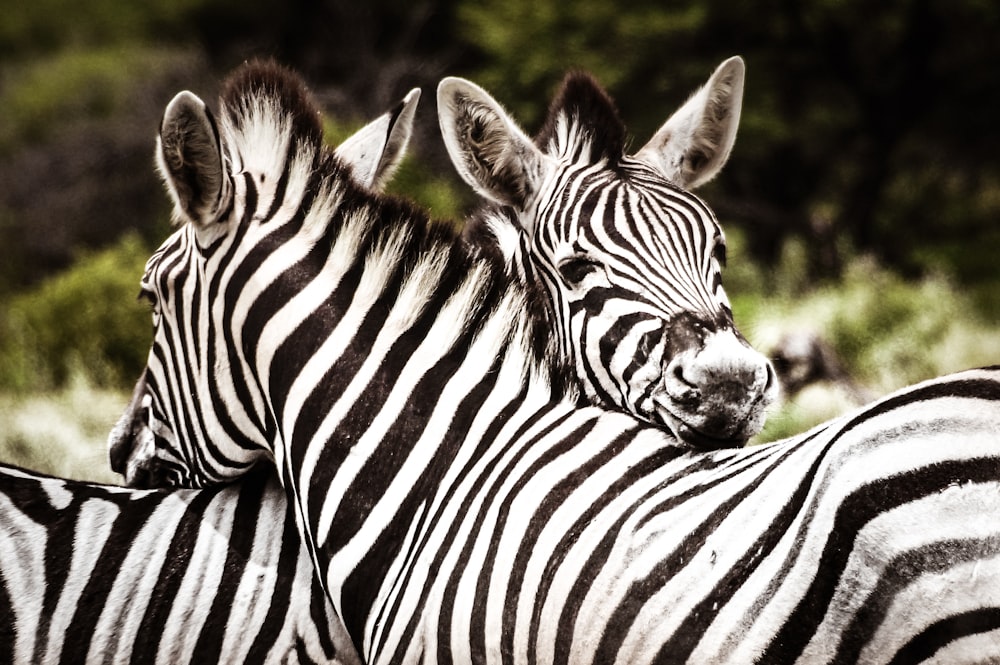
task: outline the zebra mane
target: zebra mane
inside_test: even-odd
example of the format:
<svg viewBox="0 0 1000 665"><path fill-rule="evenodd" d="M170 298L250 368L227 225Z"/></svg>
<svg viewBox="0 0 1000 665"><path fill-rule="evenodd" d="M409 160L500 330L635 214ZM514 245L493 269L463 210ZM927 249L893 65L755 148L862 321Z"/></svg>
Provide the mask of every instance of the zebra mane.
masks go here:
<svg viewBox="0 0 1000 665"><path fill-rule="evenodd" d="M224 81L220 95L220 105L234 130L251 138L260 139L260 133L270 130L286 131L298 141L316 147L322 144L323 131L321 110L297 74L271 60L252 60L236 70Z"/></svg>
<svg viewBox="0 0 1000 665"><path fill-rule="evenodd" d="M545 123L535 138L536 145L551 154L595 161L605 159L613 169L625 153L627 133L625 126L612 99L594 78L586 72L570 72L565 76L559 91L550 105Z"/></svg>
<svg viewBox="0 0 1000 665"><path fill-rule="evenodd" d="M344 177L351 169L334 156L332 150L323 143L322 112L305 83L297 73L271 60L251 60L236 70L223 83L219 99L221 132L225 151L232 165L232 172L257 171L276 178L284 174L296 173L304 177L320 168L332 177L347 183L351 178Z"/></svg>
<svg viewBox="0 0 1000 665"><path fill-rule="evenodd" d="M545 381L556 389L570 390L559 365L551 362L554 355L548 352L551 335L540 319L529 315L526 306L511 307L511 302L526 302L525 287L491 258L463 242L455 223L432 220L426 211L407 200L361 187L347 175L351 169L322 140L321 112L299 75L275 63L255 61L242 67L225 81L220 99L223 135L235 164L250 165L289 182L308 180L303 196L309 210L303 210L301 233L330 244L332 251L346 254L339 260L372 262L388 274L400 267L415 278L400 286L400 297L412 303L416 317L428 301L459 288L468 288L470 280L478 283L460 324L471 325L475 336L503 311L511 341L525 348L531 381ZM413 293L423 283L427 293Z"/></svg>

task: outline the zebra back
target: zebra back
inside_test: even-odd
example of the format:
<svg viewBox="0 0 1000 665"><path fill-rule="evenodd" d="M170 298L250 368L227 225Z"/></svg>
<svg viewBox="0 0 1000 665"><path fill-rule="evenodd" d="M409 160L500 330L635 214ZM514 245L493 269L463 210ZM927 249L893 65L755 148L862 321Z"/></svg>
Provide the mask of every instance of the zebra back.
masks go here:
<svg viewBox="0 0 1000 665"><path fill-rule="evenodd" d="M328 603L295 527L294 516L274 473L254 472L234 486L204 490L142 491L50 477L0 464L0 662L34 664L74 662L263 663L359 663L341 621Z"/></svg>

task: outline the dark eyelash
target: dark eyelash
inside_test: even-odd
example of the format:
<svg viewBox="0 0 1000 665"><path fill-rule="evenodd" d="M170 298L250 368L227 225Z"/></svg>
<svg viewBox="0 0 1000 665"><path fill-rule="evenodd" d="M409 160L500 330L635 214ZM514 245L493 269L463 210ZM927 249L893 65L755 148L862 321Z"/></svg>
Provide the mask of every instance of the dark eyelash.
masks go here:
<svg viewBox="0 0 1000 665"><path fill-rule="evenodd" d="M585 257L575 257L562 262L558 267L559 272L563 278L569 285L574 286L582 282L584 278L599 267L597 263Z"/></svg>
<svg viewBox="0 0 1000 665"><path fill-rule="evenodd" d="M155 295L151 292L145 289L140 289L140 290L137 296L137 301L145 302L151 307L155 307L156 303L156 299Z"/></svg>
<svg viewBox="0 0 1000 665"><path fill-rule="evenodd" d="M725 243L720 241L715 246L713 250L713 256L717 261L721 267L725 267L727 260L727 249Z"/></svg>

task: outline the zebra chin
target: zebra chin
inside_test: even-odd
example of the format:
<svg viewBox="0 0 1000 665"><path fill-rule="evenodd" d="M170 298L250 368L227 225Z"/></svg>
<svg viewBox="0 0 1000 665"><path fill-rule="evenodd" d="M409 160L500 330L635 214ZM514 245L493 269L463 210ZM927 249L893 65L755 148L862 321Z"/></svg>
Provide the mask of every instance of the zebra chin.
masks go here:
<svg viewBox="0 0 1000 665"><path fill-rule="evenodd" d="M156 437L149 427L128 425L127 429L123 425L124 416L113 429L109 437L109 457L112 470L122 476L126 486L139 489L151 489L178 486L179 482L177 470L169 463L156 457Z"/></svg>
<svg viewBox="0 0 1000 665"><path fill-rule="evenodd" d="M667 429L683 443L698 450L717 450L743 447L754 434L758 433L762 427L741 427L732 433L707 433L687 423L683 418L676 415L668 408L658 403L657 405L656 418L657 424Z"/></svg>

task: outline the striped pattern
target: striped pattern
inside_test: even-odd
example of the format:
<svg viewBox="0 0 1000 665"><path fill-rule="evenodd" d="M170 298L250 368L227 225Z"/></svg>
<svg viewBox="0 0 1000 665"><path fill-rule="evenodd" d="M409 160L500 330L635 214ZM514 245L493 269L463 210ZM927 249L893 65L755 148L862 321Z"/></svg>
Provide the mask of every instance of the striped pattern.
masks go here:
<svg viewBox="0 0 1000 665"><path fill-rule="evenodd" d="M39 665L47 663L358 663L353 649L314 575L312 563L302 547L284 493L273 474L253 473L237 486L208 490L142 491L48 477L10 466L0 466L0 662Z"/></svg>
<svg viewBox="0 0 1000 665"><path fill-rule="evenodd" d="M365 662L641 663L646 662L897 662L934 654L949 661L1000 658L997 586L1000 557L1000 371L983 369L915 387L800 437L767 447L700 452L629 414L580 406L548 365L548 329L530 314L522 287L417 212L357 190L306 140L293 150L259 171L243 169L232 214L216 226L185 225L149 263L144 283L160 317L148 370L149 424L150 453L175 455L198 483L236 474L246 446L263 439L260 455L273 455L328 594ZM247 137L294 131L280 93L291 79L259 85L252 70L224 107L223 145L240 145L237 129ZM229 442L226 429L192 428L194 440L175 445L196 404L201 417L249 424L245 440ZM161 394L178 367L190 373L194 398L173 401ZM166 344L194 330L220 353L212 361L182 355L206 343ZM261 120L243 112L246 97L276 113ZM204 431L215 440L209 454L191 455ZM190 247L215 247L207 257Z"/></svg>
<svg viewBox="0 0 1000 665"><path fill-rule="evenodd" d="M589 402L623 410L669 430L694 447L713 448L742 445L762 428L766 409L776 396L775 376L768 360L749 346L736 328L721 278L726 239L713 213L699 198L682 188L710 179L728 159L740 111L744 65L738 58L723 63L704 88L670 118L648 145L631 156L625 153L626 130L607 94L587 75L568 76L539 135L531 142L495 100L472 82L454 78L443 80L438 89L439 120L451 160L465 180L492 203L472 218L465 239L485 253L494 253L533 290L537 314L553 328L553 362L566 364Z"/></svg>
<svg viewBox="0 0 1000 665"><path fill-rule="evenodd" d="M498 662L855 663L917 662L935 655L943 662L989 662L1000 657L1000 387L996 370L960 375L909 390L790 442L740 451L693 454L668 446L650 430L593 411L523 407L506 421L524 434L486 448L480 440L474 458L455 453L457 463L433 495L392 483L380 504L404 507L384 519L376 506L351 541L325 541L337 548L327 571L331 588L344 594L345 618L371 662L473 662L493 658ZM402 442L394 438L372 456L372 468ZM384 565L390 543L386 532L407 535ZM381 574L386 576L380 590L364 589ZM341 581L336 571L354 570Z"/></svg>

